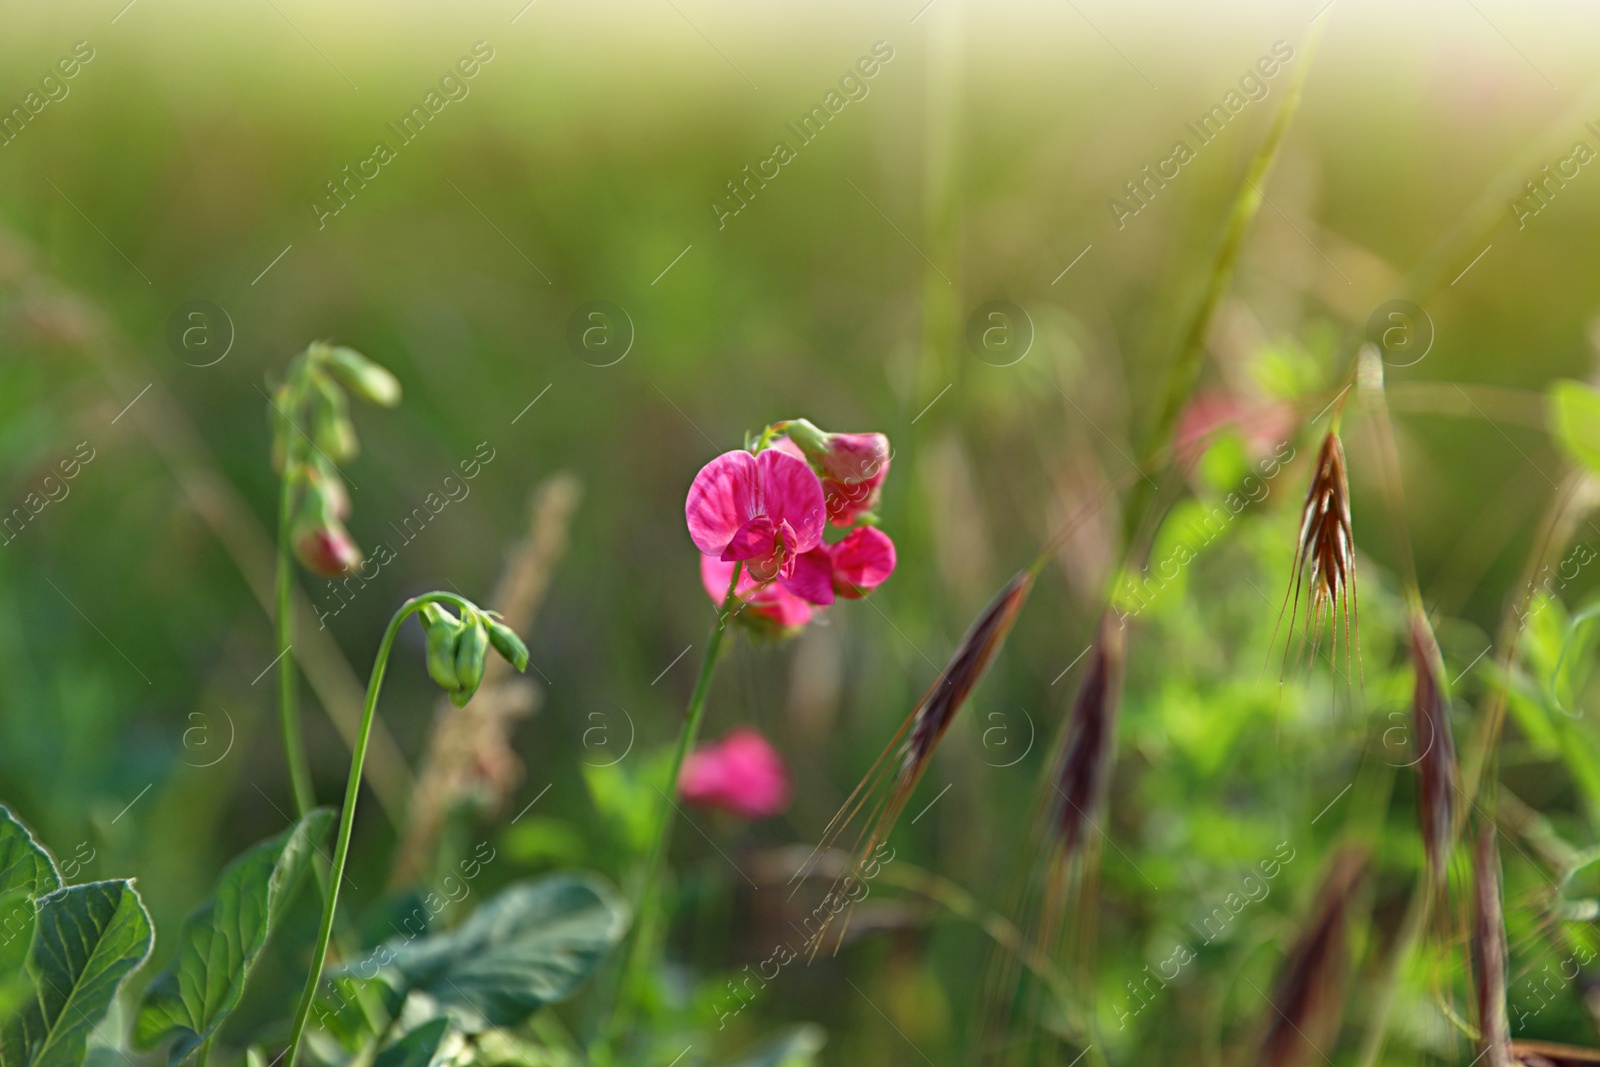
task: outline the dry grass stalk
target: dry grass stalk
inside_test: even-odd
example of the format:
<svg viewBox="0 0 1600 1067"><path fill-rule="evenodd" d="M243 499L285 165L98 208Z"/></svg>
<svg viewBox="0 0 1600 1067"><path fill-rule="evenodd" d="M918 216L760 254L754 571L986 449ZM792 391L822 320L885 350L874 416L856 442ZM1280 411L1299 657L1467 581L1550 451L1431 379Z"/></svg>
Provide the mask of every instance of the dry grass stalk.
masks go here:
<svg viewBox="0 0 1600 1067"><path fill-rule="evenodd" d="M1523 1065L1527 1067L1590 1067L1600 1063L1600 1050L1569 1046L1540 1041L1519 1041L1509 1042L1510 1063Z"/></svg>
<svg viewBox="0 0 1600 1067"><path fill-rule="evenodd" d="M1481 828L1474 856L1474 917L1471 947L1471 958L1480 1037L1478 1062L1485 1067L1512 1067L1507 1004L1507 944L1503 913L1500 863L1496 842L1496 827L1486 821Z"/></svg>
<svg viewBox="0 0 1600 1067"><path fill-rule="evenodd" d="M1331 661L1336 662L1339 615L1343 611L1348 675L1353 646L1359 667L1359 630L1354 547L1345 457L1337 432L1330 430L1321 445L1304 506L1285 606L1292 600L1290 624L1291 641L1298 613L1303 585L1309 587L1307 618L1310 628L1309 643L1313 655L1317 650L1325 617L1333 645ZM1287 661L1288 641L1283 652Z"/></svg>
<svg viewBox="0 0 1600 1067"><path fill-rule="evenodd" d="M509 743L514 724L534 712L540 692L534 683L520 676L501 657L490 657L480 690L464 708L441 699L413 796L407 828L399 847L391 883L399 887L423 877L433 861L443 827L452 813L464 804L491 813L502 808L521 779L522 764ZM501 575L488 603L502 614L505 624L524 635L528 632L556 564L566 547L569 524L582 493L577 479L560 472L543 482L529 498L529 536L510 549Z"/></svg>
<svg viewBox="0 0 1600 1067"><path fill-rule="evenodd" d="M1270 1001L1271 1006L1256 1062L1259 1067L1293 1067L1300 1064L1331 1062L1325 1052L1337 1034L1345 994L1348 965L1348 923L1353 896L1364 878L1367 860L1365 850L1346 846L1336 854L1318 892L1308 923L1281 968Z"/></svg>
<svg viewBox="0 0 1600 1067"><path fill-rule="evenodd" d="M1034 570L1023 570L1014 577L974 621L947 664L824 831L813 857L829 851L864 808L869 808L867 820L852 852L858 862L866 859L893 829L940 741L998 653L1033 585ZM811 939L810 950L814 955L832 921L832 914ZM795 874L795 881L809 873L806 867Z"/></svg>
<svg viewBox="0 0 1600 1067"><path fill-rule="evenodd" d="M1419 815L1431 886L1437 889L1445 880L1454 838L1459 771L1449 714L1449 703L1439 650L1425 618L1417 611L1411 622L1411 641L1415 678L1413 701L1414 742L1421 750L1415 761L1419 784Z"/></svg>
<svg viewBox="0 0 1600 1067"><path fill-rule="evenodd" d="M1086 828L1092 826L1110 776L1117 711L1120 701L1124 652L1123 629L1106 618L1101 624L1069 720L1054 772L1053 823L1062 860L1076 855Z"/></svg>

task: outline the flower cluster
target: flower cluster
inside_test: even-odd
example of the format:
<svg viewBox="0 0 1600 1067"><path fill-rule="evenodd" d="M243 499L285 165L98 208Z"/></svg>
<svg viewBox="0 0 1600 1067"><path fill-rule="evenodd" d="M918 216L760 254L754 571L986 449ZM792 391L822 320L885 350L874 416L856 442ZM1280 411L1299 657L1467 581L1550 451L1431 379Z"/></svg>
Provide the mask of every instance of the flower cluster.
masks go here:
<svg viewBox="0 0 1600 1067"><path fill-rule="evenodd" d="M288 539L301 563L316 574L331 578L350 573L362 563L362 554L343 524L349 513L349 498L336 465L354 458L358 448L345 391L385 408L400 403L401 385L390 372L353 349L316 342L292 362L284 382L275 389L272 404L274 470L284 479L288 508Z"/></svg>
<svg viewBox="0 0 1600 1067"><path fill-rule="evenodd" d="M733 593L741 608L738 616L759 632L778 637L794 634L811 620L815 608L830 605L838 596L853 600L866 595L890 576L897 560L892 540L872 524L891 456L884 434L829 434L802 419L770 425L749 449L730 451L710 461L695 478L686 500L686 520L692 540L701 552L701 577L710 598L721 606L728 598L735 568L741 568ZM824 540L827 525L851 530L835 543Z"/></svg>

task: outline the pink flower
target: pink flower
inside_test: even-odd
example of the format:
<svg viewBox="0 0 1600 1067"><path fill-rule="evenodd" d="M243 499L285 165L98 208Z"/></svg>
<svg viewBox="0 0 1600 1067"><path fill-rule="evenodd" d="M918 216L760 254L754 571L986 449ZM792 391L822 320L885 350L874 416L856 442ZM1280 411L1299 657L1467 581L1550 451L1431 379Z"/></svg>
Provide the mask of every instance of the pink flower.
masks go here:
<svg viewBox="0 0 1600 1067"><path fill-rule="evenodd" d="M831 593L814 568L797 568L798 557L820 544L826 514L821 486L811 468L784 450L768 449L755 456L744 450L729 451L706 464L695 478L686 500L686 520L692 540L702 553L726 561L744 561L745 571L760 582L779 580L796 593L818 603L831 602Z"/></svg>
<svg viewBox="0 0 1600 1067"><path fill-rule="evenodd" d="M829 558L832 586L835 593L849 599L858 599L875 589L893 573L897 560L895 547L891 539L876 527L863 526L853 531L838 543L824 548Z"/></svg>
<svg viewBox="0 0 1600 1067"><path fill-rule="evenodd" d="M791 636L806 625L813 616L813 606L778 583L762 583L753 578L747 570L741 573L736 595L745 603L735 618L774 638ZM700 568L703 585L713 602L719 606L723 603L731 578L734 564L702 555ZM823 583L831 584L831 568L824 570ZM817 555L815 549L802 560Z"/></svg>
<svg viewBox="0 0 1600 1067"><path fill-rule="evenodd" d="M764 818L779 814L788 806L792 793L788 771L780 755L761 733L750 727L736 727L720 741L701 747L686 759L678 782L678 792L682 799L697 806L719 808L744 818Z"/></svg>
<svg viewBox="0 0 1600 1067"><path fill-rule="evenodd" d="M835 526L847 527L876 508L892 455L887 437L880 433L825 433L806 420L798 419L776 424L786 435L773 446L805 458L820 474L828 516Z"/></svg>

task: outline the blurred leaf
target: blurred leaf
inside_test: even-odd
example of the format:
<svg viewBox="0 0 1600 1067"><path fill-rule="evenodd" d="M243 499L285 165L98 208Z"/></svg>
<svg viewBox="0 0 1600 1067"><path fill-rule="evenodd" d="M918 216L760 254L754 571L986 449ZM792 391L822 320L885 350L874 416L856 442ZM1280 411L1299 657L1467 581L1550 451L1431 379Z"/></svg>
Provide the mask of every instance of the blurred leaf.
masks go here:
<svg viewBox="0 0 1600 1067"><path fill-rule="evenodd" d="M596 810L612 824L625 848L640 853L647 847L654 828L653 814L661 801L652 784L664 785L671 753L664 750L648 758L642 771L636 776L624 768L623 761L607 765L584 764L582 772Z"/></svg>
<svg viewBox="0 0 1600 1067"><path fill-rule="evenodd" d="M449 1019L441 1017L416 1027L381 1053L373 1063L373 1067L431 1067L449 1029Z"/></svg>
<svg viewBox="0 0 1600 1067"><path fill-rule="evenodd" d="M749 1054L727 1065L727 1067L809 1067L814 1061L814 1057L826 1043L826 1033L821 1027L813 1024L805 1024L793 1028L768 1041Z"/></svg>
<svg viewBox="0 0 1600 1067"><path fill-rule="evenodd" d="M583 863L586 850L585 838L578 828L567 820L546 816L525 818L520 824L507 829L502 836L501 842L511 857L522 864L547 863L556 866L573 866Z"/></svg>
<svg viewBox="0 0 1600 1067"><path fill-rule="evenodd" d="M243 853L223 870L212 896L191 913L180 932L178 953L144 992L134 1030L135 1047L150 1049L172 1034L178 1035L169 1052L169 1064L177 1065L209 1038L236 1007L255 964L277 920L304 875L318 842L327 834L334 817L330 808L314 809L291 828Z"/></svg>
<svg viewBox="0 0 1600 1067"><path fill-rule="evenodd" d="M154 939L150 919L130 880L115 880L63 888L42 898L28 968L36 986L36 998L0 1032L0 1064L11 1067L82 1067L88 1037L107 1012L123 979L147 960Z"/></svg>
<svg viewBox="0 0 1600 1067"><path fill-rule="evenodd" d="M1600 474L1600 394L1585 383L1563 378L1552 384L1548 391L1550 429L1558 442L1571 458L1592 473Z"/></svg>
<svg viewBox="0 0 1600 1067"><path fill-rule="evenodd" d="M61 887L61 880L52 858L44 847L38 843L29 830L4 806L0 804L0 897L18 891L27 893L29 899L36 899Z"/></svg>
<svg viewBox="0 0 1600 1067"><path fill-rule="evenodd" d="M615 890L595 876L559 874L511 885L483 905L457 930L411 942L394 940L371 956L400 995L423 991L445 1007L457 1009L471 1029L515 1025L540 1007L568 998L618 942L628 926L628 909Z"/></svg>

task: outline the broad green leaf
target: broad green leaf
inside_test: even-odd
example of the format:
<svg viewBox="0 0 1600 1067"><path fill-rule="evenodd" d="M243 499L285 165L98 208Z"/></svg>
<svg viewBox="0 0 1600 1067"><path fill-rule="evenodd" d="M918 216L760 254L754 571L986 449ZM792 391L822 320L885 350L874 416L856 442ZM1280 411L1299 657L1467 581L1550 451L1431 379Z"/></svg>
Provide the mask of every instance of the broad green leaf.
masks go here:
<svg viewBox="0 0 1600 1067"><path fill-rule="evenodd" d="M0 1064L4 1067L81 1067L85 1060L87 1039L106 1014L123 979L147 960L154 939L150 920L130 880L114 880L62 888L42 898L27 969L36 990L35 998L0 1031Z"/></svg>
<svg viewBox="0 0 1600 1067"><path fill-rule="evenodd" d="M150 1049L171 1035L177 1035L169 1051L169 1064L177 1065L213 1035L237 1005L259 955L333 820L332 810L319 807L281 834L258 844L235 859L223 871L211 897L192 912L183 924L175 957L145 990L134 1028L135 1047Z"/></svg>
<svg viewBox="0 0 1600 1067"><path fill-rule="evenodd" d="M52 858L44 847L38 843L29 830L4 806L0 804L0 897L19 891L27 893L30 899L36 899L60 888L62 883Z"/></svg>
<svg viewBox="0 0 1600 1067"><path fill-rule="evenodd" d="M1572 380L1557 380L1548 391L1550 430L1570 457L1593 473L1600 474L1600 393L1585 383Z"/></svg>
<svg viewBox="0 0 1600 1067"><path fill-rule="evenodd" d="M568 998L621 938L628 924L628 908L613 889L597 877L565 873L513 884L483 905L458 930L417 940L392 940L352 970L369 976L375 966L400 995L419 990L459 1014L470 1028L516 1025L542 1006Z"/></svg>
<svg viewBox="0 0 1600 1067"><path fill-rule="evenodd" d="M791 1029L761 1045L757 1049L729 1065L729 1067L812 1067L815 1055L825 1045L826 1035L822 1028L813 1024L805 1024Z"/></svg>
<svg viewBox="0 0 1600 1067"><path fill-rule="evenodd" d="M373 1067L432 1067L449 1029L449 1020L444 1017L439 1017L414 1028L401 1039L382 1052L374 1062Z"/></svg>

